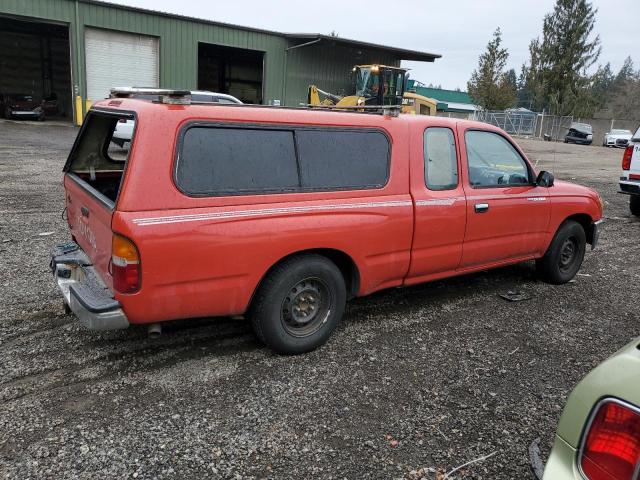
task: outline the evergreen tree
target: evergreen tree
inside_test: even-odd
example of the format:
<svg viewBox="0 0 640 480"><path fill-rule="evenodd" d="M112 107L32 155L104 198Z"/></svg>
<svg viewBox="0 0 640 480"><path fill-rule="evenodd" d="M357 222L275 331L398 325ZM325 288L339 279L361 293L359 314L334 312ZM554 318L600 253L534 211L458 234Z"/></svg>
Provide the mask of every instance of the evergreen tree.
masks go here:
<svg viewBox="0 0 640 480"><path fill-rule="evenodd" d="M499 27L493 34L493 39L488 43L486 52L479 57L478 69L474 70L468 83L468 92L476 104L488 110L503 110L514 105L516 96L515 85L510 82L508 77L504 70L508 57L508 52L506 48L501 48L502 39Z"/></svg>
<svg viewBox="0 0 640 480"><path fill-rule="evenodd" d="M532 93L536 107L548 109L552 113L562 115L575 115L582 116L593 114L593 109L597 107L597 101L589 96L593 80L586 71L597 61L601 50L599 36L592 37L597 10L586 0L557 0L553 11L544 16L542 41L535 39L530 46L531 63L528 67L528 88Z"/></svg>

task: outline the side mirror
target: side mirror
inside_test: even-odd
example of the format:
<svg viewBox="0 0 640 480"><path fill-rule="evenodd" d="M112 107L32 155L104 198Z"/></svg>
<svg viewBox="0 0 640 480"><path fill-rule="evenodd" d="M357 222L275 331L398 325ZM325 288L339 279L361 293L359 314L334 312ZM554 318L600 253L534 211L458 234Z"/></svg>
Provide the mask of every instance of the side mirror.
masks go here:
<svg viewBox="0 0 640 480"><path fill-rule="evenodd" d="M539 186L548 188L553 186L554 184L554 178L553 174L547 171L541 171L538 176L536 180L536 185Z"/></svg>

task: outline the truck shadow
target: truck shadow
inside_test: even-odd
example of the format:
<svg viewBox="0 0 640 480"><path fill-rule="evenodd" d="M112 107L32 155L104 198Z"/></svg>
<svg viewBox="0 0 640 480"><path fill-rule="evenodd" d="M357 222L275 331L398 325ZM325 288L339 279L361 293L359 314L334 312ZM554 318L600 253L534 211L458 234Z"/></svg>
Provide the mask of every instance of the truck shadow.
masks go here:
<svg viewBox="0 0 640 480"><path fill-rule="evenodd" d="M354 299L348 303L343 324L367 323L370 319L392 314L399 315L406 314L422 309L439 309L443 304L477 294L480 290L483 295L493 296L511 290L530 290L536 281L535 272L530 262L488 271L451 278L403 288L388 289L368 296ZM181 355L191 358L214 355L220 357L244 352L263 351L270 356L270 351L258 342L253 333L249 320L216 317L172 321L163 324L161 336L154 339L148 338L146 326L135 326L122 332L107 332L93 338L96 343L108 342L135 345L135 350L141 355L148 355L151 351L159 353L171 350L184 349Z"/></svg>

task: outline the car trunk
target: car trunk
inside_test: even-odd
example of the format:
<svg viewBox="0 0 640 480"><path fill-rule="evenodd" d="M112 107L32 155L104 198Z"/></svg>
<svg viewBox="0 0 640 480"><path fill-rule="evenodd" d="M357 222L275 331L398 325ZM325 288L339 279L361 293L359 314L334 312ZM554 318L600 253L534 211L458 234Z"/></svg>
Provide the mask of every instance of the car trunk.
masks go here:
<svg viewBox="0 0 640 480"><path fill-rule="evenodd" d="M112 238L111 221L116 205L120 188L127 163L128 151L117 146L111 141L117 122L122 119L133 119L133 114L117 112L104 112L90 111L77 137L64 169L65 173L64 184L66 195L67 218L74 240L85 252L106 284L112 288L112 279L110 274L111 246Z"/></svg>

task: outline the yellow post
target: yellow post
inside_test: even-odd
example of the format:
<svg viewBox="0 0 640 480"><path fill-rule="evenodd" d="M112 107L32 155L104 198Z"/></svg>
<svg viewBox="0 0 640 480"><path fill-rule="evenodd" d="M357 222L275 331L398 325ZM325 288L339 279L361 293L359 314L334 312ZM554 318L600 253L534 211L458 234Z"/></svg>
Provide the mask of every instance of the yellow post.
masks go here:
<svg viewBox="0 0 640 480"><path fill-rule="evenodd" d="M77 126L81 126L83 122L82 98L80 96L76 96L75 99L76 121Z"/></svg>
<svg viewBox="0 0 640 480"><path fill-rule="evenodd" d="M89 111L93 103L93 102L87 99L86 101L85 99L85 113Z"/></svg>

